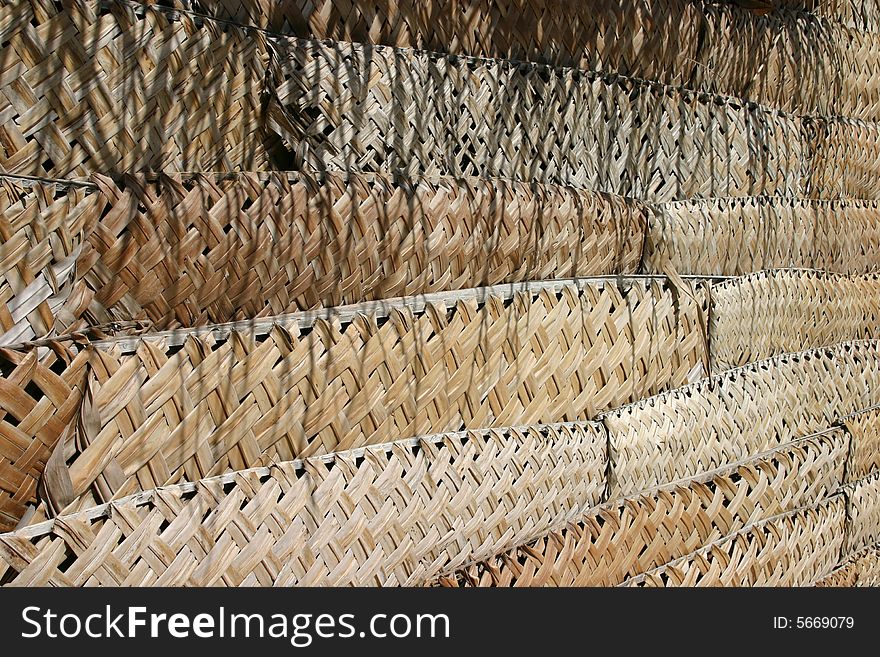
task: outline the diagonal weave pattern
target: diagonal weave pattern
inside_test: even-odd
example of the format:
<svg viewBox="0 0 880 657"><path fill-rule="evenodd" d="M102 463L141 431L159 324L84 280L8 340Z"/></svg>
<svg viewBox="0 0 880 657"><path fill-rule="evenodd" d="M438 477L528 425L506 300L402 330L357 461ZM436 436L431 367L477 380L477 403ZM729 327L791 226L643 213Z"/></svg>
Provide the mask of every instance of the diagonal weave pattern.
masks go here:
<svg viewBox="0 0 880 657"><path fill-rule="evenodd" d="M608 504L590 511L582 518L527 544L437 579L434 583L447 586L611 586L682 556L747 526L785 511L811 504L836 490L841 483L848 439L840 429L800 440L731 467Z"/></svg>
<svg viewBox="0 0 880 657"><path fill-rule="evenodd" d="M876 471L880 471L880 408L874 408L858 412L843 418L842 422L852 437L852 445L847 467L848 480L852 482L863 478Z"/></svg>
<svg viewBox="0 0 880 657"><path fill-rule="evenodd" d="M764 196L699 200L658 204L650 222L643 260L644 272L660 272L667 261L680 273L707 275L742 275L765 269L788 267L809 267L844 274L862 274L880 269L880 204L876 201L849 200L822 201Z"/></svg>
<svg viewBox="0 0 880 657"><path fill-rule="evenodd" d="M852 554L869 546L880 543L880 473L875 473L842 488L847 501L847 537L844 554Z"/></svg>
<svg viewBox="0 0 880 657"><path fill-rule="evenodd" d="M867 341L782 356L752 364L606 413L600 418L609 430L613 479L611 497L622 496L722 466L833 425L840 417L877 404L880 379L877 341Z"/></svg>
<svg viewBox="0 0 880 657"><path fill-rule="evenodd" d="M267 123L290 149L293 167L323 170L404 171L410 174L491 176L575 185L655 201L695 197L799 192L806 161L800 119L774 110L641 80L499 60L460 59L435 53L356 44L307 41L289 38L273 41L273 95L267 111Z"/></svg>
<svg viewBox="0 0 880 657"><path fill-rule="evenodd" d="M749 527L680 559L625 582L624 586L675 587L684 586L808 586L825 576L835 567L842 543L846 516L842 497L836 496L813 507L787 513Z"/></svg>
<svg viewBox="0 0 880 657"><path fill-rule="evenodd" d="M53 585L79 586L104 585L210 586L215 585L412 585L474 559L485 558L579 515L586 508L601 501L606 463L604 434L598 424L584 424L473 432L420 439L236 473L181 486L164 488L0 537L0 582L18 586Z"/></svg>
<svg viewBox="0 0 880 657"><path fill-rule="evenodd" d="M868 123L852 119L841 118L837 119L818 119L804 122L810 153L810 172L804 183L804 194L809 197L833 199L840 198L880 200L880 123Z"/></svg>
<svg viewBox="0 0 880 657"><path fill-rule="evenodd" d="M348 310L348 317L296 316L268 320L264 325L155 335L148 338L97 343L89 361L93 400L64 449L72 493L51 501L57 510L84 493L99 502L158 486L274 462L439 432L592 418L601 411L686 382L704 371L705 285L696 285L690 294L679 294L659 283L638 279L620 287L585 280L572 285L553 281L517 291L507 287L437 295L421 307L407 300Z"/></svg>
<svg viewBox="0 0 880 657"><path fill-rule="evenodd" d="M839 567L817 582L815 586L834 587L876 587L880 586L880 545L874 545L850 557Z"/></svg>
<svg viewBox="0 0 880 657"><path fill-rule="evenodd" d="M877 274L855 277L848 277L807 270L779 270L758 273L716 284L711 289L711 308L709 328L711 371L718 372L787 352L792 352L859 339L880 338L880 278Z"/></svg>
<svg viewBox="0 0 880 657"><path fill-rule="evenodd" d="M195 21L190 16L121 1L65 0L16 0L0 6L0 117L0 171L58 178L82 176L95 171L108 174L148 170L219 171L237 168L260 169L267 165L268 151L260 132L263 80L268 62L268 51L264 34L212 21Z"/></svg>

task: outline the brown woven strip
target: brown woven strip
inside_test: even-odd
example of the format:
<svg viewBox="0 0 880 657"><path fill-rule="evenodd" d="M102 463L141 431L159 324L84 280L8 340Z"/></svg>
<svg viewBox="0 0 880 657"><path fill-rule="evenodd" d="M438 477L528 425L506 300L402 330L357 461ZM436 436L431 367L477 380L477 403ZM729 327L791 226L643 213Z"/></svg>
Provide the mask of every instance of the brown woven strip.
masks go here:
<svg viewBox="0 0 880 657"><path fill-rule="evenodd" d="M839 567L817 582L815 586L834 587L851 587L855 586L872 587L880 586L880 545L874 545L850 557Z"/></svg>
<svg viewBox="0 0 880 657"><path fill-rule="evenodd" d="M712 287L709 332L712 372L719 372L786 352L793 352L858 339L880 338L880 275L848 277L814 271L796 270L778 270L754 274L722 282Z"/></svg>
<svg viewBox="0 0 880 657"><path fill-rule="evenodd" d="M212 21L195 22L191 16L119 1L75 0L15 0L0 7L0 171L58 178L82 176L95 171L108 174L147 170L206 171L266 168L269 156L261 131L261 95L269 55L264 34Z"/></svg>
<svg viewBox="0 0 880 657"><path fill-rule="evenodd" d="M813 507L794 511L753 525L696 552L624 583L624 586L670 587L675 586L809 586L829 573L835 566L842 542L846 517L843 498L835 496Z"/></svg>
<svg viewBox="0 0 880 657"><path fill-rule="evenodd" d="M868 123L851 119L814 119L804 124L810 151L810 173L805 181L804 190L806 196L818 198L835 198L880 199L880 123Z"/></svg>
<svg viewBox="0 0 880 657"><path fill-rule="evenodd" d="M848 439L840 429L797 441L735 465L608 504L588 512L584 517L527 544L437 579L432 583L447 586L611 586L691 552L742 528L785 511L811 504L836 490L841 483Z"/></svg>
<svg viewBox="0 0 880 657"><path fill-rule="evenodd" d="M637 279L615 285L584 280L574 284L554 283L534 284L522 292L508 287L480 292L480 298L451 292L437 295L420 307L409 300L386 303L377 310L356 309L344 317L291 316L223 332L195 331L96 344L90 359L90 388L95 404L79 419L65 452L76 508L162 485L285 460L444 431L576 420L593 417L599 412L702 376L706 353L699 326L705 323L706 285L695 284L690 294L678 294L661 283ZM56 494L58 480L49 480L49 508L62 509L72 500Z"/></svg>
<svg viewBox="0 0 880 657"><path fill-rule="evenodd" d="M858 412L843 418L843 424L852 437L852 447L847 467L847 476L849 483L858 480L880 470L880 408L874 408Z"/></svg>
<svg viewBox="0 0 880 657"><path fill-rule="evenodd" d="M634 272L638 265L649 209L643 203L561 186L517 183L497 179L399 178L362 174L315 176L300 174L228 174L224 175L127 176L118 184L97 175L98 187L58 190L58 185L6 180L0 188L0 230L6 239L0 253L0 345L96 324L136 319L151 320L154 330L217 323L378 299L510 282ZM60 268L68 273L47 280Z"/></svg>
<svg viewBox="0 0 880 657"><path fill-rule="evenodd" d="M821 201L774 197L746 197L713 199L659 204L651 217L643 262L644 271L661 272L663 263L668 261L680 273L712 275L741 275L764 269L787 267L808 267L841 273L862 274L880 269L880 204L876 201L847 200L839 201Z"/></svg>
<svg viewBox="0 0 880 657"><path fill-rule="evenodd" d="M867 477L850 484L843 488L843 492L847 500L847 538L844 554L849 555L880 542L880 473L873 473Z"/></svg>
<svg viewBox="0 0 880 657"><path fill-rule="evenodd" d="M584 509L600 501L606 468L605 437L599 424L582 424L485 431L425 438L231 474L186 485L161 489L0 537L0 583L19 586L50 585L405 585L419 584L442 570L494 554L581 514Z"/></svg>
<svg viewBox="0 0 880 657"><path fill-rule="evenodd" d="M786 355L748 365L607 413L601 417L610 432L612 469L611 498L626 495L731 463L835 424L838 418L877 404L880 381L879 342L866 341L846 344L831 348Z"/></svg>
<svg viewBox="0 0 880 657"><path fill-rule="evenodd" d="M807 161L799 118L758 106L640 80L498 60L468 60L433 53L357 44L305 41L288 38L275 41L274 96L267 111L267 123L288 145L295 168L305 168L489 176L570 184L655 201L683 198L768 193L797 194Z"/></svg>

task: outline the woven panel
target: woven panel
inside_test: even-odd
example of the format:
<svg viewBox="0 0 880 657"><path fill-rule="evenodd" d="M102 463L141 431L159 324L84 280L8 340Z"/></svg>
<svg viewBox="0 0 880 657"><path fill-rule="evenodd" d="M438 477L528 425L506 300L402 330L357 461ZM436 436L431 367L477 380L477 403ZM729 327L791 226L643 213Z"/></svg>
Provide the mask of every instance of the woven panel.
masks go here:
<svg viewBox="0 0 880 657"><path fill-rule="evenodd" d="M38 481L53 448L73 418L79 405L81 383L84 374L85 356L66 362L61 358L74 358L61 347L38 356L37 350L21 353L0 349L0 531L12 530L24 514L26 504L34 499Z"/></svg>
<svg viewBox="0 0 880 657"><path fill-rule="evenodd" d="M625 586L673 587L683 586L809 586L827 574L834 568L841 547L846 516L843 502L839 495L815 507L796 511L759 523L687 556L624 583Z"/></svg>
<svg viewBox="0 0 880 657"><path fill-rule="evenodd" d="M695 197L799 192L805 162L800 119L753 105L634 79L499 60L474 60L386 47L290 39L272 42L279 51L267 121L290 148L293 168L304 168L488 176L577 185L653 201Z"/></svg>
<svg viewBox="0 0 880 657"><path fill-rule="evenodd" d="M81 176L94 171L108 173L147 170L208 171L265 167L268 157L260 132L261 94L269 55L263 34L211 21L195 22L191 17L115 0L101 3L90 0L15 0L0 7L0 60L3 64L0 90L0 171L58 178Z"/></svg>
<svg viewBox="0 0 880 657"><path fill-rule="evenodd" d="M282 585L412 585L472 559L484 558L568 520L599 500L603 490L606 461L604 432L595 424L461 433L371 448L364 451L246 471L187 485L156 490L81 514L68 516L12 534L0 535L0 583L16 585Z"/></svg>
<svg viewBox="0 0 880 657"><path fill-rule="evenodd" d="M127 177L121 186L99 179L110 209L89 240L79 263L79 274L107 315L100 320L149 318L157 329L218 323L362 301L510 282L634 272L638 265L649 209L640 203L566 187L482 179L396 179L372 175L241 174L226 176L163 176L153 184L140 177Z"/></svg>
<svg viewBox="0 0 880 657"><path fill-rule="evenodd" d="M422 309L408 301L385 305L383 311L350 310L348 318L287 317L284 324L220 332L185 333L102 344L91 357L90 388L94 401L72 437L66 457L72 493L55 495L57 490L68 490L66 480L48 480L52 508L58 510L85 493L99 502L156 486L306 456L444 431L587 419L608 408L679 384L701 374L706 351L701 336L706 288L700 284L692 298L641 279L624 288L584 280L579 286L554 283L533 286L531 291L480 293L485 300L453 294L437 295ZM121 345L137 350L122 354Z"/></svg>
<svg viewBox="0 0 880 657"><path fill-rule="evenodd" d="M880 269L880 206L877 201L823 201L770 197L746 197L702 200L659 204L651 218L643 262L645 271L660 272L667 261L679 272L706 275L741 275L765 269L788 267L808 267L842 273L861 274Z"/></svg>
<svg viewBox="0 0 880 657"><path fill-rule="evenodd" d="M846 428L852 437L852 446L847 467L847 475L850 482L863 478L876 471L880 471L880 408L874 408L847 416L843 421Z"/></svg>
<svg viewBox="0 0 880 657"><path fill-rule="evenodd" d="M805 183L805 195L817 198L837 198L880 199L880 123L870 123L849 119L817 119L805 123L811 154L810 172Z"/></svg>
<svg viewBox="0 0 880 657"><path fill-rule="evenodd" d="M852 587L856 586L867 587L875 587L880 586L880 545L874 545L850 557L839 567L817 582L815 586L830 587Z"/></svg>
<svg viewBox="0 0 880 657"><path fill-rule="evenodd" d="M813 502L834 491L842 481L848 439L842 431L837 430L790 444L737 465L612 503L590 511L584 518L515 549L437 579L434 584L450 586L611 586L682 556L758 521Z"/></svg>
<svg viewBox="0 0 880 657"><path fill-rule="evenodd" d="M104 206L102 199L80 186L61 186L53 184L32 184L0 178L0 330L0 345L40 338L68 327L79 328L77 320L88 304L89 296L82 285L75 285L75 262L81 251L84 240L98 220Z"/></svg>
<svg viewBox="0 0 880 657"><path fill-rule="evenodd" d="M848 485L843 490L847 500L847 512L849 521L847 525L847 539L844 553L848 555L880 542L880 473L876 473Z"/></svg>
<svg viewBox="0 0 880 657"><path fill-rule="evenodd" d="M839 417L876 404L879 386L877 342L857 342L839 347L786 355L752 364L610 412L601 417L611 435L612 497L628 494L734 462L834 424Z"/></svg>
<svg viewBox="0 0 880 657"><path fill-rule="evenodd" d="M792 352L858 339L880 338L880 279L877 275L846 277L811 271L784 270L759 273L723 282L711 288L710 338L712 371L718 372L783 353Z"/></svg>

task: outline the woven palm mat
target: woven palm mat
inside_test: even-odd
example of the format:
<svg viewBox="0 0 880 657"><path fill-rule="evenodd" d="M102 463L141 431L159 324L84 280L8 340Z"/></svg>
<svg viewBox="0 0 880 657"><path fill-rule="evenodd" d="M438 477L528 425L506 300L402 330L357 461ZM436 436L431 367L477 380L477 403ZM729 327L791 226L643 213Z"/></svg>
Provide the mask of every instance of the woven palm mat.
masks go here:
<svg viewBox="0 0 880 657"><path fill-rule="evenodd" d="M609 412L600 417L610 432L612 470L611 497L623 496L670 481L695 476L701 472L737 461L837 423L838 419L854 412L877 404L880 387L880 342L863 341L794 354L789 354L751 364Z"/></svg>
<svg viewBox="0 0 880 657"><path fill-rule="evenodd" d="M518 183L496 179L400 178L363 174L317 176L302 174L227 174L223 175L125 176L118 184L95 174L96 185L67 187L0 178L0 228L5 240L0 251L0 345L115 321L147 320L158 330L223 322L378 299L509 282L635 272L650 210L639 202L561 186Z"/></svg>
<svg viewBox="0 0 880 657"><path fill-rule="evenodd" d="M880 542L880 473L876 472L843 488L843 492L847 500L847 513L849 520L847 527L847 538L845 546L845 554L849 555Z"/></svg>
<svg viewBox="0 0 880 657"><path fill-rule="evenodd" d="M815 198L837 198L880 199L880 124L842 118L838 119L817 119L805 121L804 125L810 152L810 163L809 174L804 182L804 195Z"/></svg>
<svg viewBox="0 0 880 657"><path fill-rule="evenodd" d="M399 170L411 173L493 176L571 184L654 201L694 197L799 192L806 159L799 118L762 107L634 79L497 60L460 59L433 53L354 44L307 41L289 38L273 41L274 93L267 111L267 124L285 141L298 168L376 171Z"/></svg>
<svg viewBox="0 0 880 657"><path fill-rule="evenodd" d="M856 586L869 587L875 587L880 586L880 545L874 545L850 557L839 567L817 582L815 586L834 587L852 587Z"/></svg>
<svg viewBox="0 0 880 657"><path fill-rule="evenodd" d="M848 441L844 432L838 429L794 442L735 465L613 502L591 510L583 517L538 539L487 560L439 577L433 583L448 586L610 586L678 558L754 523L788 510L811 504L836 490L842 481Z"/></svg>
<svg viewBox="0 0 880 657"><path fill-rule="evenodd" d="M847 467L847 473L849 481L855 481L863 478L876 471L880 471L880 408L874 408L858 412L843 418L842 423L853 438L852 449Z"/></svg>
<svg viewBox="0 0 880 657"><path fill-rule="evenodd" d="M231 474L190 484L159 489L0 537L0 583L23 586L50 585L405 585L418 584L448 568L488 556L564 522L599 502L604 488L606 461L604 432L598 424L565 425L449 434Z"/></svg>
<svg viewBox="0 0 880 657"><path fill-rule="evenodd" d="M597 0L587 3L564 3L541 0L518 0L453 2L414 0L380 3L356 0L342 4L328 0L305 3L300 0L179 0L173 3L202 13L301 37L417 48L460 55L510 59L618 73L748 99L790 111L811 114L844 115L873 120L878 118L876 74L879 67L875 35L804 14L773 14L761 17L735 6L680 0L645 0L638 2Z"/></svg>
<svg viewBox="0 0 880 657"><path fill-rule="evenodd" d="M880 269L880 205L877 201L850 200L824 201L775 197L741 197L664 203L657 205L650 221L643 262L644 271L661 273L663 264L668 262L680 273L711 275L742 275L765 269L788 267L808 267L846 274L862 274Z"/></svg>
<svg viewBox="0 0 880 657"><path fill-rule="evenodd" d="M787 513L756 524L682 558L624 582L624 586L676 587L681 586L810 586L834 569L841 549L846 518L843 499L839 496L835 496L812 507Z"/></svg>
<svg viewBox="0 0 880 657"><path fill-rule="evenodd" d="M777 270L758 273L716 284L711 289L711 307L709 329L712 372L719 372L779 354L859 339L880 338L880 277L876 274L865 276L849 277L808 270Z"/></svg>
<svg viewBox="0 0 880 657"><path fill-rule="evenodd" d="M196 21L188 15L119 1L75 0L17 0L0 6L0 115L4 116L0 133L0 171L57 178L81 176L94 171L107 173L149 170L216 171L240 168L256 170L266 167L269 155L260 130L261 95L268 58L266 40L262 33L212 21Z"/></svg>
<svg viewBox="0 0 880 657"><path fill-rule="evenodd" d="M86 384L88 393L61 447L59 467L47 481L52 508L58 510L83 494L100 501L161 485L279 461L445 431L593 418L598 412L702 377L708 360L704 340L706 285L697 283L689 290L676 290L659 281L635 279L613 283L582 279L471 290L270 319L260 322L102 342L80 352L71 368L78 372L76 397ZM35 405L43 391L37 389L24 397ZM29 418L14 407L11 424Z"/></svg>

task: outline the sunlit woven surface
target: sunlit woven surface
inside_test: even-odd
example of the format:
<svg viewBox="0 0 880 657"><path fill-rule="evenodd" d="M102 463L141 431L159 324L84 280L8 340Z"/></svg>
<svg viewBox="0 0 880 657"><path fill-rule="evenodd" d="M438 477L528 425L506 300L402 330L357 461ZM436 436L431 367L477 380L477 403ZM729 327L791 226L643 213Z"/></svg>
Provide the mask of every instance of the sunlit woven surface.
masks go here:
<svg viewBox="0 0 880 657"><path fill-rule="evenodd" d="M800 440L737 465L602 506L587 513L584 517L527 544L437 579L434 583L449 586L610 586L678 558L747 526L785 511L811 504L836 490L842 480L848 440L842 430Z"/></svg>
<svg viewBox="0 0 880 657"><path fill-rule="evenodd" d="M880 204L876 201L824 201L771 197L741 197L675 202L659 204L650 222L643 263L646 271L659 272L667 261L680 273L711 275L741 275L764 269L787 267L808 267L841 273L862 274L880 269Z"/></svg>
<svg viewBox="0 0 880 657"><path fill-rule="evenodd" d="M768 193L798 193L806 162L800 119L757 106L632 79L497 60L468 60L424 52L365 45L304 41L289 38L273 42L279 51L267 121L288 146L294 166L330 169L508 177L515 179L573 184L649 200Z"/></svg>
<svg viewBox="0 0 880 657"><path fill-rule="evenodd" d="M114 0L102 3L90 0L16 0L0 6L0 117L0 171L60 178L79 176L95 171L108 174L147 170L212 171L246 168L251 170L265 168L268 156L261 134L261 96L269 56L264 34L210 21L197 24L191 17Z"/></svg>
<svg viewBox="0 0 880 657"><path fill-rule="evenodd" d="M677 586L810 586L834 569L843 540L845 517L844 503L839 495L816 506L788 513L753 525L696 552L624 583L629 586L671 587Z"/></svg>
<svg viewBox="0 0 880 657"><path fill-rule="evenodd" d="M878 343L867 340L833 348L786 355L756 363L612 411L601 417L610 431L613 482L611 497L625 495L737 461L798 437L822 430L849 413L875 405L880 391Z"/></svg>
<svg viewBox="0 0 880 657"><path fill-rule="evenodd" d="M94 400L75 427L65 454L71 490L57 477L48 481L54 510L87 493L100 501L161 485L279 461L444 431L587 419L601 411L686 382L704 371L705 347L701 335L706 287L700 285L693 297L682 294L676 304L673 291L656 282L634 281L621 287L584 281L579 286L550 283L512 294L508 286L486 296L447 293L433 298L424 309L412 301L396 302L374 311L350 310L342 320L304 317L271 320L262 327L215 333L172 334L100 344L90 359L90 389Z"/></svg>
<svg viewBox="0 0 880 657"><path fill-rule="evenodd" d="M373 175L237 174L217 175L160 176L154 183L142 175L128 176L119 185L96 175L97 187L59 192L53 184L24 185L7 180L0 189L0 222L8 222L9 238L1 248L8 268L0 276L0 344L12 344L85 324L103 324L115 320L150 319L153 330L222 322L377 299L509 282L633 272L638 266L649 209L639 202L566 187L482 179L396 179Z"/></svg>
<svg viewBox="0 0 880 657"><path fill-rule="evenodd" d="M718 372L783 353L792 352L858 339L880 338L880 277L876 275L848 277L813 271L782 270L759 273L726 281L711 288L710 338L712 371Z"/></svg>
<svg viewBox="0 0 880 657"><path fill-rule="evenodd" d="M236 473L186 486L164 488L85 513L62 517L15 534L0 535L0 583L24 586L49 585L396 585L420 583L442 571L503 551L573 517L601 500L606 466L605 437L599 425L585 424L524 429L471 432L370 448L361 453L339 453L328 459L315 459Z"/></svg>
<svg viewBox="0 0 880 657"><path fill-rule="evenodd" d="M848 505L847 541L845 547L845 554L849 555L880 542L880 473L875 473L865 478L848 485L843 489Z"/></svg>
<svg viewBox="0 0 880 657"><path fill-rule="evenodd" d="M805 124L810 144L810 173L805 182L805 195L810 197L832 199L837 198L880 199L880 123L859 121L851 119L818 119Z"/></svg>
<svg viewBox="0 0 880 657"><path fill-rule="evenodd" d="M849 481L854 481L880 470L880 408L874 408L847 416L843 421L846 428L853 438L849 461L847 465L847 473Z"/></svg>
<svg viewBox="0 0 880 657"><path fill-rule="evenodd" d="M880 545L874 545L850 557L839 567L817 582L816 586L835 587L851 587L855 586L872 587L880 586Z"/></svg>

